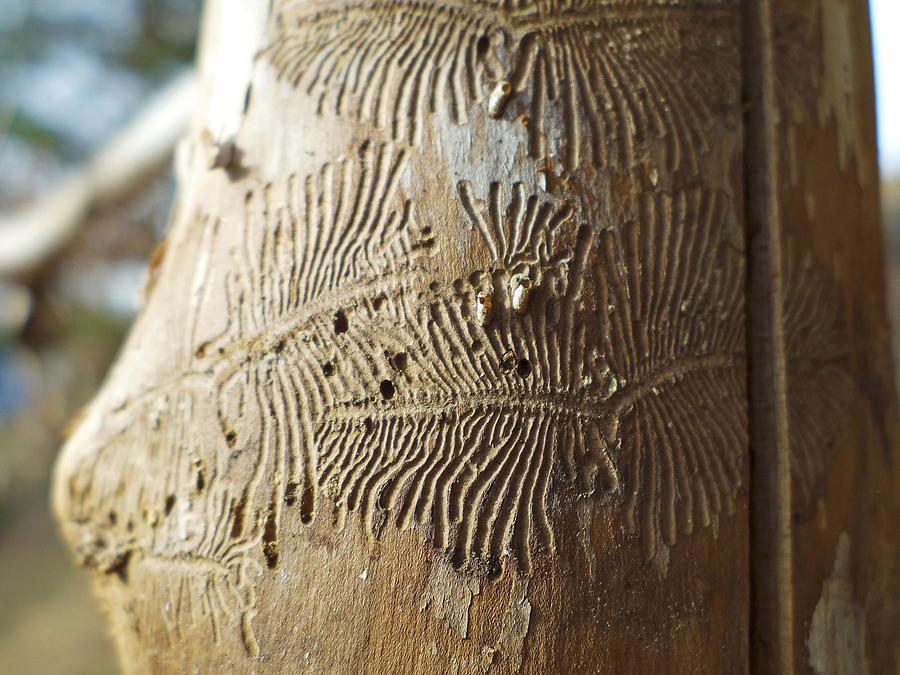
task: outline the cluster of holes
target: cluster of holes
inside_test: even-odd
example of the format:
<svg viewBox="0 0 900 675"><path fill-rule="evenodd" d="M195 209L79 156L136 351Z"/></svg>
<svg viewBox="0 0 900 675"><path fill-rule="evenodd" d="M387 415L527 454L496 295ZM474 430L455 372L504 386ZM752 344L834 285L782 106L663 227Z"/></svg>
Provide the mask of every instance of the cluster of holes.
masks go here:
<svg viewBox="0 0 900 675"><path fill-rule="evenodd" d="M195 351L195 357L199 359L205 358L207 354L208 343L202 343ZM221 346L218 346L215 351L220 356L225 356L225 348Z"/></svg>
<svg viewBox="0 0 900 675"><path fill-rule="evenodd" d="M500 364L501 371L508 373L515 371L520 378L528 378L532 373L532 367L529 359L524 357L516 359L516 355L510 349L503 357ZM333 329L335 334L339 335L345 333L349 330L349 321L344 311L339 309L335 313L333 319ZM402 352L392 355L385 353L392 368L400 372L405 371L408 363L408 356ZM396 387L390 379L383 379L379 384L379 391L383 400L388 401L394 398L396 394ZM323 374L327 377L333 376L336 371L333 361L327 361L321 365ZM484 347L480 340L475 340L472 344L472 352L481 353ZM376 311L380 308L385 300L383 296L377 296L373 301L373 306ZM225 435L229 445L233 446L236 437L233 431ZM433 292L439 288L438 282L432 282L429 287Z"/></svg>
<svg viewBox="0 0 900 675"><path fill-rule="evenodd" d="M303 490L299 493L301 523L308 524L312 520L314 505L314 493L308 486L304 486ZM296 481L292 481L287 484L283 498L285 503L289 506L294 505L298 500L298 492L300 485Z"/></svg>

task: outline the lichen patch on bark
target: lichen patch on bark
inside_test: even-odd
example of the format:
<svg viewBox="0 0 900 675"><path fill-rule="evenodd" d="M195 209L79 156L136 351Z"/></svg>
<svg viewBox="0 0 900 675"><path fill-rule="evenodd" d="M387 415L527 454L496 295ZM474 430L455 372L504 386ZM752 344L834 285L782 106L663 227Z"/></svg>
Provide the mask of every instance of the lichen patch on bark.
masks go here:
<svg viewBox="0 0 900 675"><path fill-rule="evenodd" d="M869 672L865 649L865 624L863 614L855 599L851 567L851 543L848 534L842 533L837 544L832 574L824 584L820 598L813 615L807 644L809 651L809 664L818 675L845 675L854 674L863 675Z"/></svg>

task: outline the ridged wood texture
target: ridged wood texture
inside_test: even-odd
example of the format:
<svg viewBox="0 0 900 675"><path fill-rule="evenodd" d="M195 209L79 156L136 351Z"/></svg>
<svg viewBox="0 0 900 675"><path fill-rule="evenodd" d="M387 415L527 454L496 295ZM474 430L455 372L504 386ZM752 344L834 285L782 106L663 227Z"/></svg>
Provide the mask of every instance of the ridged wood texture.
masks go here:
<svg viewBox="0 0 900 675"><path fill-rule="evenodd" d="M742 82L741 6L728 0L249 2L221 1L208 5L200 59L206 102L179 154L180 188L172 226L152 271L144 308L106 384L75 428L58 464L54 500L64 530L80 561L92 569L128 672L741 672L750 665L749 446L746 271ZM821 109L823 47L816 40L830 10L803 6L785 26L790 125L785 125L785 244L784 323L796 499L797 609L796 660L806 668L806 636L842 531L849 537L852 574L881 566L892 553L875 549L890 518L872 488L890 482L890 390L879 282L868 71L863 67L854 111ZM868 594L880 571L853 586L869 655L887 664L882 606ZM865 54L865 34L851 35L854 56ZM846 115L862 125L847 146Z"/></svg>

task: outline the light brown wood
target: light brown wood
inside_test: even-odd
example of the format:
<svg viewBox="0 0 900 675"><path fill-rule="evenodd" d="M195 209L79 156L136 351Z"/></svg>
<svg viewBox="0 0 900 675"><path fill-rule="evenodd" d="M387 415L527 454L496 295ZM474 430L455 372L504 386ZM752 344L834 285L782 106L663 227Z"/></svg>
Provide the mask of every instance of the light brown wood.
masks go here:
<svg viewBox="0 0 900 675"><path fill-rule="evenodd" d="M109 379L73 432L58 464L54 500L66 537L96 580L127 672L735 672L839 663L891 667L892 599L864 594L887 589L896 555L887 500L874 512L865 491L897 480L885 467L896 448L889 375L854 360L886 348L882 298L859 299L877 283L877 212L865 210L876 173L870 164L853 206L847 203L845 157L872 151L870 118L856 131L832 126L870 114L870 73L862 67L855 111L832 108L811 41L833 8L797 8L803 21L756 14L736 2L667 1L275 2L210 1L200 51L202 105L182 154L182 181L170 233L154 265L147 302ZM750 531L750 523L780 523L794 544L771 549ZM842 315L856 301L866 312L856 339ZM865 220L852 247L841 216ZM768 626L758 600L764 590L778 620ZM797 507L800 492L816 505L814 524ZM853 393L854 373L881 387ZM865 33L850 34L856 55L867 47ZM781 570L777 583L760 582L768 569Z"/></svg>
<svg viewBox="0 0 900 675"><path fill-rule="evenodd" d="M785 350L787 357L787 405L794 484L791 491L794 640L793 654L798 673L897 672L900 637L900 566L897 551L900 540L900 433L887 318L880 223L869 20L866 2L792 0L778 3L774 14L775 42L783 56L776 72L781 91L779 132L784 292Z"/></svg>

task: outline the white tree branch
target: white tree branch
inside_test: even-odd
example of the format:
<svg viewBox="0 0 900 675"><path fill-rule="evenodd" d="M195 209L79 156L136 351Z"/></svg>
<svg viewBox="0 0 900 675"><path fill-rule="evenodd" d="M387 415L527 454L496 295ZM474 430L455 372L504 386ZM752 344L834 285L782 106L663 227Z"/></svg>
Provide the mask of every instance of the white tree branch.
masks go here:
<svg viewBox="0 0 900 675"><path fill-rule="evenodd" d="M92 205L122 195L168 159L175 145L188 128L195 105L197 85L195 72L189 71L176 77L149 102L139 115L89 162L50 193L18 211L0 216L0 277L20 276L41 265L70 241Z"/></svg>

